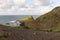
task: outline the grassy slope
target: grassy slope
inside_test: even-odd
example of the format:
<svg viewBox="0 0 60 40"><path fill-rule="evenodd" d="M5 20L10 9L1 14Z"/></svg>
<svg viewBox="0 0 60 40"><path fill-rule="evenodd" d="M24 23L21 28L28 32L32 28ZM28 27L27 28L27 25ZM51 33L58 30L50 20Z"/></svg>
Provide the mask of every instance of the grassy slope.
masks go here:
<svg viewBox="0 0 60 40"><path fill-rule="evenodd" d="M0 40L5 40L6 38L2 35L4 35L2 31L0 29ZM0 28L8 28L8 27L0 24Z"/></svg>
<svg viewBox="0 0 60 40"><path fill-rule="evenodd" d="M50 12L37 18L36 21L42 24L43 25L45 26L43 27L48 27L48 29L51 29L53 31L60 31L60 7L57 7Z"/></svg>

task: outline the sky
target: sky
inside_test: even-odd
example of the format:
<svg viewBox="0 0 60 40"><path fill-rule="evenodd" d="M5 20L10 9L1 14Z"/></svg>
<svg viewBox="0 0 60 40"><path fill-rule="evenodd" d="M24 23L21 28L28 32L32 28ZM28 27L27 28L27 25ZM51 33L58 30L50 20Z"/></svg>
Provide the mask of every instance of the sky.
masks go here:
<svg viewBox="0 0 60 40"><path fill-rule="evenodd" d="M41 15L45 14L53 9L58 6L60 6L60 0L56 1L58 0L0 0L0 15Z"/></svg>

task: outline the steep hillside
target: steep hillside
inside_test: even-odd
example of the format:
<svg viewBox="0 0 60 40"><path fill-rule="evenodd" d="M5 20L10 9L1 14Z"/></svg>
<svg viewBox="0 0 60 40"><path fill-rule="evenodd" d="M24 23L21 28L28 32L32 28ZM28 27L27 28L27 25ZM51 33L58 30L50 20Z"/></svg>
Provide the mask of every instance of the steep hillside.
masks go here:
<svg viewBox="0 0 60 40"><path fill-rule="evenodd" d="M60 7L57 7L48 13L37 18L36 20L39 24L40 22L40 26L42 24L45 28L50 29L53 31L60 31Z"/></svg>

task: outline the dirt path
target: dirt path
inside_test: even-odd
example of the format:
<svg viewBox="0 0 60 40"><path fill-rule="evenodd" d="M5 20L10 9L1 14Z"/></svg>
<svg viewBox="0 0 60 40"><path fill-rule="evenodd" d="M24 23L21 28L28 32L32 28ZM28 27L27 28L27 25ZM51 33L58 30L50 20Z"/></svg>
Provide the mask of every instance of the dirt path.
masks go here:
<svg viewBox="0 0 60 40"><path fill-rule="evenodd" d="M7 40L60 40L60 32L48 32L50 33L46 32L36 31L29 30L25 30L13 29L9 29L3 28L5 29L1 28L0 29L1 30L6 30L4 31L11 34L7 37Z"/></svg>

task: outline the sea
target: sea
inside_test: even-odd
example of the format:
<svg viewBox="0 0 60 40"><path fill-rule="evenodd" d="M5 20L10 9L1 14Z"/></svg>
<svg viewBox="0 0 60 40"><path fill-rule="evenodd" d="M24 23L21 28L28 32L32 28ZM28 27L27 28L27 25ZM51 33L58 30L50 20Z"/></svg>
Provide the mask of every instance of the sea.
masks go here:
<svg viewBox="0 0 60 40"><path fill-rule="evenodd" d="M0 15L0 24L4 24L14 20L22 19L31 15ZM32 15L35 20L38 16L39 15Z"/></svg>

